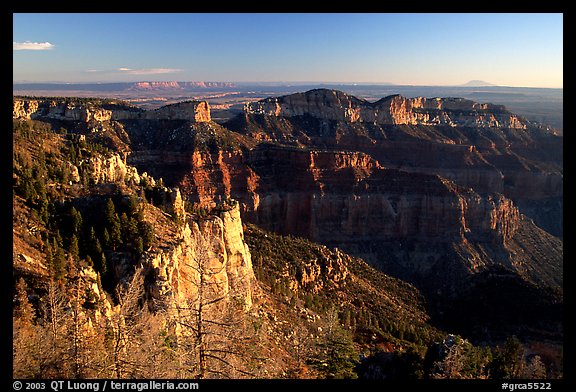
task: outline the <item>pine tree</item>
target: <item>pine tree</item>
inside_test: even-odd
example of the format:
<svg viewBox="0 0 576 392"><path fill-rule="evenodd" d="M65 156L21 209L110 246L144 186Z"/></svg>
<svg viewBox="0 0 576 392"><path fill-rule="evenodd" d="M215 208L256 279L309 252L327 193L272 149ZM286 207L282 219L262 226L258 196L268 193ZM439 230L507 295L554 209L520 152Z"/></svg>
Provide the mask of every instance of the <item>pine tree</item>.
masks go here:
<svg viewBox="0 0 576 392"><path fill-rule="evenodd" d="M327 329L322 341L318 345L319 356L308 361L326 378L339 379L344 379L357 378L354 368L358 361L359 355L354 345L350 331L344 329L340 326L338 315L334 308L327 313Z"/></svg>
<svg viewBox="0 0 576 392"><path fill-rule="evenodd" d="M63 240L61 234L59 230L56 230L56 231L55 239L57 244L61 249L63 246Z"/></svg>
<svg viewBox="0 0 576 392"><path fill-rule="evenodd" d="M59 280L63 278L65 274L65 269L66 261L65 254L63 248L59 246L57 238L54 237L52 247L54 250L52 268L53 266L53 274L56 280Z"/></svg>
<svg viewBox="0 0 576 392"><path fill-rule="evenodd" d="M101 264L101 270L102 276L107 276L108 270L108 266L106 257L103 251L100 256Z"/></svg>
<svg viewBox="0 0 576 392"><path fill-rule="evenodd" d="M125 243L130 241L130 237L128 231L128 218L126 213L122 213L120 216L119 223L120 221L120 227L122 235L121 236L123 240Z"/></svg>
<svg viewBox="0 0 576 392"><path fill-rule="evenodd" d="M493 374L494 378L514 378L518 377L520 372L522 369L524 349L522 345L516 336L512 336L507 338L503 348L496 354L493 363Z"/></svg>
<svg viewBox="0 0 576 392"><path fill-rule="evenodd" d="M72 233L78 236L81 232L83 223L83 219L81 213L74 207L73 206L71 210L72 226Z"/></svg>
<svg viewBox="0 0 576 392"><path fill-rule="evenodd" d="M104 246L109 247L111 247L111 238L109 232L107 228L104 228L103 235L103 240Z"/></svg>
<svg viewBox="0 0 576 392"><path fill-rule="evenodd" d="M38 207L42 207L43 205L47 205L47 199L45 182L43 178L39 177L35 182L34 185L34 189L37 196L36 199L36 203Z"/></svg>
<svg viewBox="0 0 576 392"><path fill-rule="evenodd" d="M78 240L77 235L73 234L70 240L69 254L73 261L78 261L79 259L79 251Z"/></svg>
<svg viewBox="0 0 576 392"><path fill-rule="evenodd" d="M47 225L50 220L48 205L48 201L47 200L45 192L43 198L43 199L40 200L40 218L41 222Z"/></svg>
<svg viewBox="0 0 576 392"><path fill-rule="evenodd" d="M108 225L111 225L114 220L115 216L117 219L116 209L115 211L115 206L111 198L110 197L107 201L105 208L105 215L106 221Z"/></svg>
<svg viewBox="0 0 576 392"><path fill-rule="evenodd" d="M103 237L105 246L110 247L114 250L122 243L122 228L120 220L116 211L114 203L110 197L106 203L105 209L105 213L106 227L104 231Z"/></svg>
<svg viewBox="0 0 576 392"><path fill-rule="evenodd" d="M137 214L139 208L139 204L138 199L136 196L137 195L131 195L129 198L128 203L128 207L129 213L132 217L133 216Z"/></svg>
<svg viewBox="0 0 576 392"><path fill-rule="evenodd" d="M134 217L130 217L129 219L128 217L127 223L125 227L126 235L128 241L133 241L138 237L139 231L138 226L138 222Z"/></svg>
<svg viewBox="0 0 576 392"><path fill-rule="evenodd" d="M52 249L52 245L48 239L46 242L45 250L46 254L46 265L51 272L53 271L54 259L53 251Z"/></svg>
<svg viewBox="0 0 576 392"><path fill-rule="evenodd" d="M111 224L110 239L110 240L113 250L116 250L117 247L123 243L122 236L122 230L120 220L117 214L114 214L114 216Z"/></svg>
<svg viewBox="0 0 576 392"><path fill-rule="evenodd" d="M153 243L155 237L154 228L150 223L142 221L139 228L143 241L143 245L145 249L149 248Z"/></svg>
<svg viewBox="0 0 576 392"><path fill-rule="evenodd" d="M26 325L32 325L35 318L35 313L31 303L29 302L28 295L28 287L26 283L23 278L20 278L16 285L16 298L18 302L18 306L15 310L15 317L19 318L20 322Z"/></svg>
<svg viewBox="0 0 576 392"><path fill-rule="evenodd" d="M81 183L83 186L87 186L89 184L90 176L90 175L87 169L84 168L80 170Z"/></svg>
<svg viewBox="0 0 576 392"><path fill-rule="evenodd" d="M137 258L138 257L144 252L143 243L142 237L137 237L135 241L134 242L134 247Z"/></svg>
<svg viewBox="0 0 576 392"><path fill-rule="evenodd" d="M88 238L88 242L90 253L93 256L98 255L102 252L102 248L99 240L97 236L96 235L95 229L91 226L89 232Z"/></svg>
<svg viewBox="0 0 576 392"><path fill-rule="evenodd" d="M546 367L542 361L540 356L536 355L530 358L529 362L522 372L521 378L528 379L547 379L547 371Z"/></svg>

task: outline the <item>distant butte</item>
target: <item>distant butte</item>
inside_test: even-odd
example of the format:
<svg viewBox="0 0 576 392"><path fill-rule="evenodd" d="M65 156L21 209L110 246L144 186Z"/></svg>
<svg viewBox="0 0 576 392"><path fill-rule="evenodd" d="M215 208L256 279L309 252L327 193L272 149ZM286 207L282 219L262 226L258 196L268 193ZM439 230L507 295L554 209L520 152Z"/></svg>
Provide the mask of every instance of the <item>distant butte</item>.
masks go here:
<svg viewBox="0 0 576 392"><path fill-rule="evenodd" d="M167 81L163 82L159 81L157 82L137 82L130 86L127 90L143 91L141 90L150 91L182 90L204 88L231 88L235 87L235 84L230 82L215 82L193 81L182 82L172 81Z"/></svg>

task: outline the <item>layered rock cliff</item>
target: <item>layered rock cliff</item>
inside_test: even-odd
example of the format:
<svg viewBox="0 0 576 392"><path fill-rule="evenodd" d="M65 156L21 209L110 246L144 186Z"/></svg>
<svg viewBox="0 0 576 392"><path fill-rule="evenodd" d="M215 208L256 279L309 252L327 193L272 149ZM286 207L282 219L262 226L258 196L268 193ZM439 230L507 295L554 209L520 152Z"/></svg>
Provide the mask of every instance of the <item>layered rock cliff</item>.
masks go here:
<svg viewBox="0 0 576 392"><path fill-rule="evenodd" d="M268 229L286 234L298 234L318 241L355 236L366 238L373 235L392 238L418 236L425 239L458 237L471 231L480 237L493 235L504 241L514 235L520 213L510 200L500 195L481 195L434 175L407 172L385 168L368 155L360 152L329 151L279 147L272 145L262 145L247 153L233 151L174 153L170 155L174 161L165 166L165 160L155 155L148 156L138 153L131 160L135 165L154 170L163 177L177 182L191 201L210 208L219 198L232 197L240 199L244 217ZM179 176L168 176L171 166L189 167Z"/></svg>
<svg viewBox="0 0 576 392"><path fill-rule="evenodd" d="M104 109L101 107L91 107L62 100L56 100L14 99L13 104L13 118L19 118L32 119L42 117L72 121L88 122L93 120L96 121L109 121L112 117L112 111Z"/></svg>
<svg viewBox="0 0 576 392"><path fill-rule="evenodd" d="M207 122L211 121L209 105L204 101L186 101L179 103L163 106L155 110L145 112L139 116L130 118L131 119L148 119L171 120L184 120L196 122ZM129 119L127 118L117 117L116 119Z"/></svg>
<svg viewBox="0 0 576 392"><path fill-rule="evenodd" d="M460 187L450 181L434 175L411 173L380 167L376 161L361 153L345 153L330 151L308 151L270 147L254 149L250 157L250 165L259 178L259 187L255 190L259 195L259 203L248 217L267 229L285 234L297 234L317 241L343 244L358 239L374 241L392 241L403 238L418 238L423 241L439 241L448 242L464 238L503 243L513 237L519 226L520 213L510 200L501 195L491 195L481 196L472 190Z"/></svg>
<svg viewBox="0 0 576 392"><path fill-rule="evenodd" d="M496 127L522 129L526 129L526 121L511 113L502 106L489 104L482 104L460 98L435 98L429 99L422 97L408 98L397 95L386 97L373 103L353 97L336 90L318 89L276 98L268 98L260 101L247 103L244 110L249 114L259 114L271 116L291 117L309 115L320 119L350 122L365 122L377 124L412 125L447 125L453 127L459 126Z"/></svg>
<svg viewBox="0 0 576 392"><path fill-rule="evenodd" d="M385 168L367 154L356 152L300 149L263 144L247 153L239 151L160 153L175 161L166 166L159 159L137 153L135 165L155 171L165 179L173 172L170 167L189 167L178 176L170 177L170 181L176 181L190 201L206 207L213 207L219 199L233 197L239 199L243 218L268 230L287 235L296 235L341 248L381 267L387 272L419 282L435 269L444 268L459 273L440 275L429 282L428 287L458 286L465 277L496 263L516 268L511 263L506 249L516 235L522 220L518 209L511 200L499 194L481 194L433 174L414 173ZM419 243L417 249L401 248L403 244Z"/></svg>
<svg viewBox="0 0 576 392"><path fill-rule="evenodd" d="M555 219L549 219L549 214L538 213L539 206L546 205L554 217L559 217L563 187L563 139L546 126L529 122L511 113L501 106L454 98L410 98L391 96L372 103L332 90L319 89L250 103L245 106L245 113L227 124L230 128L261 140L308 147L361 151L370 155L385 167L411 172L436 174L481 193L500 192L510 198L540 225L555 235L562 236L562 229Z"/></svg>
<svg viewBox="0 0 576 392"><path fill-rule="evenodd" d="M26 99L14 98L13 103L13 118L20 118L31 119L40 118L70 121L90 122L92 121L101 122L115 120L181 120L196 122L207 122L211 121L209 105L204 101L187 101L164 106L152 111L146 111L123 104L103 104L97 101L68 99L63 98L47 99Z"/></svg>

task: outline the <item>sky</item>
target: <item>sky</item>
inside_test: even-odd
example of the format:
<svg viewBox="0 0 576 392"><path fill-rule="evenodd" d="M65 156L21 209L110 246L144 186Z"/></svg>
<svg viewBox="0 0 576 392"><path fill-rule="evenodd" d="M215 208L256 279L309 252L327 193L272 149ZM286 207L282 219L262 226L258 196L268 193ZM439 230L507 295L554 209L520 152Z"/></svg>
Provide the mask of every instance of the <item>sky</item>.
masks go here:
<svg viewBox="0 0 576 392"><path fill-rule="evenodd" d="M496 14L379 13L363 14L314 13L240 14L81 14L65 13L27 14L13 14L13 82L66 82L73 83L151 81L309 82L360 83L391 83L405 85L460 85L472 80L481 80L502 86L563 88L563 14Z"/></svg>

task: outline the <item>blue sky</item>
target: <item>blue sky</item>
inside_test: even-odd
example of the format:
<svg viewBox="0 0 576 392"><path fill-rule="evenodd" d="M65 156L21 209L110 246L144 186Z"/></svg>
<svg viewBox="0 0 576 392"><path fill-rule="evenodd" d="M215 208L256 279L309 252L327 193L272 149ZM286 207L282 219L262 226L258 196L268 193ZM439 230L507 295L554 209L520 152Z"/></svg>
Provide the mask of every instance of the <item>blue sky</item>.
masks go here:
<svg viewBox="0 0 576 392"><path fill-rule="evenodd" d="M477 78L499 85L533 87L563 87L563 14L289 14L13 14L13 81L18 82L97 82L170 80L185 81L271 81L364 82L421 85L458 85Z"/></svg>

